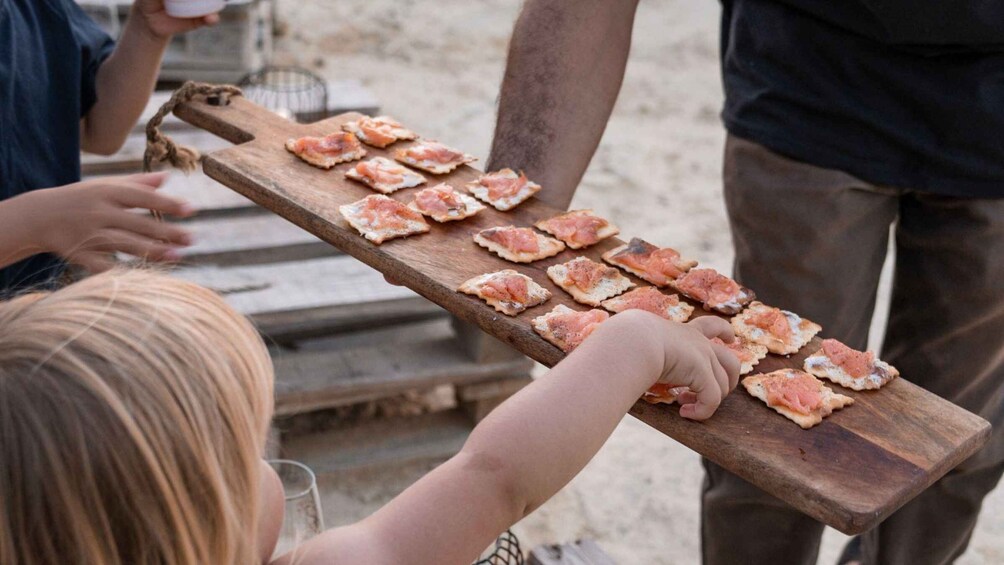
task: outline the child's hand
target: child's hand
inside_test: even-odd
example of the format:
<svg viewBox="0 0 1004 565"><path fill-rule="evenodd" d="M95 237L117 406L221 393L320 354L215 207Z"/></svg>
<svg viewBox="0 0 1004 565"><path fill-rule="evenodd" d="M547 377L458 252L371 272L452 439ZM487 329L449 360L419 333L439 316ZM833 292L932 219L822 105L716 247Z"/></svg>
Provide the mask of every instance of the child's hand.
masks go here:
<svg viewBox="0 0 1004 565"><path fill-rule="evenodd" d="M191 31L204 26L212 26L219 22L219 14L212 14L198 18L175 18L167 14L164 4L164 0L135 0L132 16L140 19L140 21L151 34L159 38L166 38L172 35Z"/></svg>
<svg viewBox="0 0 1004 565"><path fill-rule="evenodd" d="M709 418L715 411L725 396L737 386L740 367L737 357L725 347L711 342L709 338L718 337L729 343L734 339L733 327L726 321L716 316L702 316L686 324L673 324L670 328L671 334L665 342L666 361L660 382L689 387L689 391L682 394L678 399L681 406L680 415L686 418L701 420Z"/></svg>
<svg viewBox="0 0 1004 565"><path fill-rule="evenodd" d="M168 175L160 173L90 180L62 187L33 191L22 196L32 200L27 212L36 218L35 239L44 250L55 254L94 273L106 270L115 265L113 253L122 252L144 259L159 261L175 261L180 259L176 248L191 245L191 238L185 230L156 220L149 216L129 211L137 208L157 211L176 217L184 217L192 214L192 210L184 202L155 192Z"/></svg>

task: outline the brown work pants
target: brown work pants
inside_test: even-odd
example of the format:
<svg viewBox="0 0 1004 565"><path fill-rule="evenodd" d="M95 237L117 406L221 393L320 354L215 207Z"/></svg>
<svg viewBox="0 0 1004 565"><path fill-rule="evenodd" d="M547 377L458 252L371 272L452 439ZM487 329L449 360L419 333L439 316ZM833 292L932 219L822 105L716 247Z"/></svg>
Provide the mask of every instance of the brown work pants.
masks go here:
<svg viewBox="0 0 1004 565"><path fill-rule="evenodd" d="M865 349L891 224L895 223L896 256L890 318L881 357L900 369L904 378L987 419L994 426L989 444L860 539L864 564L917 565L950 563L964 552L972 533L985 495L994 489L1004 470L1004 199L969 199L934 195L871 185L840 171L824 169L785 158L757 144L730 135L725 148L724 188L736 253L735 277L767 303L797 312L823 325L823 333L859 349ZM823 525L706 460L706 476L702 499L702 546L705 565L795 565L816 563Z"/></svg>

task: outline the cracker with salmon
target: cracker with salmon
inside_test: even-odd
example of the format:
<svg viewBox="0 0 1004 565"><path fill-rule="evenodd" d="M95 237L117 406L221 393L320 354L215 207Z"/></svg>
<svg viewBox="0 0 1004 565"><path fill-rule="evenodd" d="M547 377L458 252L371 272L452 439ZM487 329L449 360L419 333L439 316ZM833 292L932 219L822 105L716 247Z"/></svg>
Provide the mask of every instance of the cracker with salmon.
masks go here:
<svg viewBox="0 0 1004 565"><path fill-rule="evenodd" d="M871 351L863 352L855 350L834 339L823 339L820 350L806 358L804 365L805 371L817 377L824 378L844 387L857 391L866 390L877 390L899 376L899 370L878 358Z"/></svg>
<svg viewBox="0 0 1004 565"><path fill-rule="evenodd" d="M682 393L690 389L686 386L680 386L664 383L656 383L645 392L641 399L651 404L674 404Z"/></svg>
<svg viewBox="0 0 1004 565"><path fill-rule="evenodd" d="M763 401L766 405L799 425L804 429L808 429L820 423L834 411L853 404L854 399L834 392L815 377L805 372L795 369L783 369L766 374L747 377L741 382L745 389L753 396Z"/></svg>
<svg viewBox="0 0 1004 565"><path fill-rule="evenodd" d="M768 353L767 347L763 345L750 342L740 336L736 336L732 342L727 343L717 337L710 338L712 342L722 345L732 351L737 357L740 363L740 375L745 375L751 372L754 368Z"/></svg>
<svg viewBox="0 0 1004 565"><path fill-rule="evenodd" d="M603 301L618 295L635 286L631 281L616 269L593 261L585 257L580 256L568 262L551 266L547 269L547 273L553 282L565 290L578 302L592 306L600 306Z"/></svg>
<svg viewBox="0 0 1004 565"><path fill-rule="evenodd" d="M771 353L786 355L795 353L806 344L821 330L821 326L792 312L769 306L755 300L748 308L731 320L735 333L750 342L766 346Z"/></svg>
<svg viewBox="0 0 1004 565"><path fill-rule="evenodd" d="M682 258L679 252L671 248L661 248L638 238L632 238L629 243L614 248L602 255L603 260L624 270L654 285L661 287L667 286L671 281L680 277L698 264L697 261Z"/></svg>
<svg viewBox="0 0 1004 565"><path fill-rule="evenodd" d="M572 211L538 222L534 225L539 229L552 235L563 242L571 249L579 249L591 246L603 240L619 233L619 228L607 220L597 215L590 209Z"/></svg>
<svg viewBox="0 0 1004 565"><path fill-rule="evenodd" d="M498 311L513 317L529 308L543 303L551 297L551 293L528 277L513 270L505 270L473 277L461 284L457 291L479 297L484 300Z"/></svg>
<svg viewBox="0 0 1004 565"><path fill-rule="evenodd" d="M432 140L423 140L410 147L397 150L394 154L395 160L427 172L438 175L447 174L464 164L476 161L475 157Z"/></svg>
<svg viewBox="0 0 1004 565"><path fill-rule="evenodd" d="M755 298L754 292L712 269L692 269L678 278L669 282L670 286L685 296L701 303L704 309L730 315L738 313Z"/></svg>
<svg viewBox="0 0 1004 565"><path fill-rule="evenodd" d="M484 174L477 180L466 185L467 190L480 200L501 211L508 211L514 208L541 190L541 186L529 180L523 172L517 173L511 169L506 168L495 172Z"/></svg>
<svg viewBox="0 0 1004 565"><path fill-rule="evenodd" d="M479 245L498 255L504 259L516 263L528 263L556 255L565 249L565 245L560 241L540 234L529 228L518 228L514 226L503 226L482 230L473 236L474 241Z"/></svg>
<svg viewBox="0 0 1004 565"><path fill-rule="evenodd" d="M409 206L440 223L462 220L474 216L486 208L485 206L472 197L457 190L449 184L442 183L433 187L426 188L416 193L415 198Z"/></svg>
<svg viewBox="0 0 1004 565"><path fill-rule="evenodd" d="M349 162L363 158L367 153L355 135L345 132L340 132L321 137L305 137L287 140L285 144L286 149L304 161L312 165L326 170L344 162Z"/></svg>
<svg viewBox="0 0 1004 565"><path fill-rule="evenodd" d="M536 333L566 353L573 351L603 322L609 318L609 314L603 310L595 309L583 312L574 310L564 305L559 304L549 312L532 320L532 327Z"/></svg>
<svg viewBox="0 0 1004 565"><path fill-rule="evenodd" d="M688 320L694 311L694 307L680 300L677 294L668 295L651 286L645 286L627 292L619 296L602 301L600 306L612 312L617 313L627 310L636 309L648 311L668 320L682 323Z"/></svg>
<svg viewBox="0 0 1004 565"><path fill-rule="evenodd" d="M360 182L383 194L389 194L401 189L418 186L426 182L425 177L389 159L382 157L376 157L369 160L358 163L344 173L347 178Z"/></svg>
<svg viewBox="0 0 1004 565"><path fill-rule="evenodd" d="M382 195L371 195L359 201L339 207L339 211L349 224L367 239L379 245L385 241L396 238L427 232L431 229L421 214L405 205L389 197Z"/></svg>
<svg viewBox="0 0 1004 565"><path fill-rule="evenodd" d="M343 124L342 129L355 135L359 140L368 145L379 148L385 148L394 143L401 140L413 140L418 138L416 133L406 128L401 124L389 116L379 116L375 117L363 116L356 120Z"/></svg>

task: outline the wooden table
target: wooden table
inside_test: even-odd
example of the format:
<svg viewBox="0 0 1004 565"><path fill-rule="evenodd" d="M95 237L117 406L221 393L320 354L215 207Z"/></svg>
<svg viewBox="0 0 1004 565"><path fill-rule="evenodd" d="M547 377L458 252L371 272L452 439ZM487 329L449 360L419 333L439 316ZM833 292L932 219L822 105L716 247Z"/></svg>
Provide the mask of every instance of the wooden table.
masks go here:
<svg viewBox="0 0 1004 565"><path fill-rule="evenodd" d="M526 226L560 212L533 198L507 214L490 208L468 221L432 225L431 233L375 245L361 237L338 213L338 207L374 193L366 187L344 179L343 172L353 164L343 164L328 172L309 166L283 149L287 138L332 133L359 114L345 114L311 125L291 123L237 96L224 106L198 101L182 105L175 112L182 119L240 145L213 153L205 157L203 167L209 176L376 269L547 366L557 364L565 355L532 331L529 321L560 304L583 309L545 276L546 267L582 255L598 260L603 252L623 242L612 238L586 250L572 251L529 265L511 265L474 244L471 235L482 229L502 225ZM740 390L725 399L715 416L702 424L678 417L678 407L637 403L630 414L809 515L849 535L871 528L973 453L987 440L991 428L986 421L910 383L908 374L876 392L839 391L855 398L855 404L805 431ZM504 316L474 297L456 293L456 288L471 276L512 267L550 290L554 298L515 317ZM757 373L785 367L800 367L805 356L818 348L818 338L790 358L770 356L758 365ZM467 166L429 181L446 181L458 188L480 176L478 170ZM403 189L392 196L408 203L416 189ZM390 151L367 147L368 157L389 156Z"/></svg>

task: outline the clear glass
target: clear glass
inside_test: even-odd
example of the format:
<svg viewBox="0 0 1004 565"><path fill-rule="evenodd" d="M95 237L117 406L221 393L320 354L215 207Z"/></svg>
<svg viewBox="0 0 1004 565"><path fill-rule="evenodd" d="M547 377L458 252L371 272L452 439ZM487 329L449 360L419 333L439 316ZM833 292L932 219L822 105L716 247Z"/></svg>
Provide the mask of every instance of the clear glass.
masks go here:
<svg viewBox="0 0 1004 565"><path fill-rule="evenodd" d="M282 483L285 498L284 517L280 534L273 558L283 555L307 540L321 533L324 529L324 523L316 477L311 469L302 463L290 460L269 460L268 464L276 471Z"/></svg>

